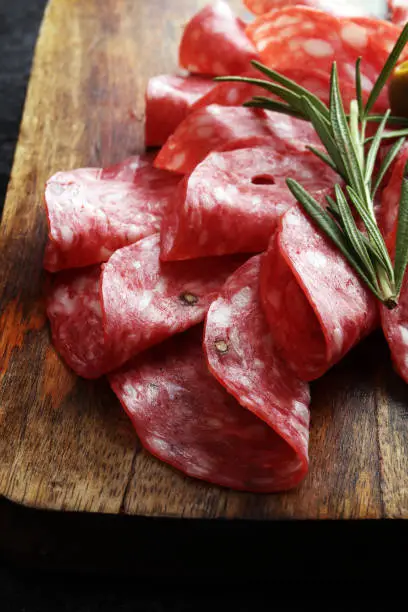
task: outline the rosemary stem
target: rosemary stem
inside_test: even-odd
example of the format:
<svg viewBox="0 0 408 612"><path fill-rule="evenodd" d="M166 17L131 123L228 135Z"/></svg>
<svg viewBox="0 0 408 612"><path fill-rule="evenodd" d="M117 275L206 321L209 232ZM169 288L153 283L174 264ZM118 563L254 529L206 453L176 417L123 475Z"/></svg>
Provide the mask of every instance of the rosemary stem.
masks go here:
<svg viewBox="0 0 408 612"><path fill-rule="evenodd" d="M350 117L349 121L350 125L350 131L352 139L357 155L358 161L364 173L364 141L360 140L359 119L359 109L357 100L353 99L350 104Z"/></svg>
<svg viewBox="0 0 408 612"><path fill-rule="evenodd" d="M382 294L383 301L386 306L390 308L394 307L397 303L394 279L390 279L387 273L382 266L377 266L377 274Z"/></svg>

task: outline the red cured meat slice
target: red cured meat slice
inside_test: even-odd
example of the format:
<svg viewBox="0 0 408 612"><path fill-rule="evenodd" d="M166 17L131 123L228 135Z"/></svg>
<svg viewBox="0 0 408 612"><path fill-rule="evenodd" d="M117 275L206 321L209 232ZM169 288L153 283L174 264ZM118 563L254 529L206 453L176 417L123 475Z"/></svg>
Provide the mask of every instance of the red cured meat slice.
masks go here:
<svg viewBox="0 0 408 612"><path fill-rule="evenodd" d="M265 423L240 405L216 380L208 371L202 348L202 330L201 325L149 351L108 377L111 385L131 420L142 443L152 454L188 475L230 488L258 492L269 492L290 487L299 473L303 470L299 457L286 442Z"/></svg>
<svg viewBox="0 0 408 612"><path fill-rule="evenodd" d="M257 147L224 152L215 152L209 155L180 185L174 197L172 210L163 222L162 231L161 259L166 260L178 260L206 256L242 252L259 252L265 250L279 219L296 202L286 186L286 178L290 176L297 179L308 189L316 193L331 190L338 176L309 151L292 151L290 155L277 152L273 147Z"/></svg>
<svg viewBox="0 0 408 612"><path fill-rule="evenodd" d="M388 6L389 10L390 18L393 23L397 25L404 26L408 21L408 0L388 0Z"/></svg>
<svg viewBox="0 0 408 612"><path fill-rule="evenodd" d="M380 311L383 330L387 341L389 345L393 362L396 370L405 381L408 382L408 276L405 275L399 299L399 305L391 311L381 304Z"/></svg>
<svg viewBox="0 0 408 612"><path fill-rule="evenodd" d="M185 27L179 50L179 61L180 65L193 73L209 75L217 75L240 74L249 68L250 60L257 57L256 51L246 35L245 30L245 23L240 19L236 17L227 3L218 0L212 4L205 7L191 19Z"/></svg>
<svg viewBox="0 0 408 612"><path fill-rule="evenodd" d="M228 148L242 148L259 144L269 144L279 150L283 150L287 152L292 148L299 148L298 141L310 144L320 144L313 128L307 123L281 114L244 108L210 105L205 108L192 112L182 123L162 148L155 160L156 167L184 174L188 174L212 151Z"/></svg>
<svg viewBox="0 0 408 612"><path fill-rule="evenodd" d="M313 67L328 73L331 69L333 61L336 60L341 81L354 82L355 62L360 55L364 57L361 65L362 79L362 88L366 95L370 92L388 56L390 49L398 37L401 28L387 22L362 17L348 18L340 18L306 7L293 7L273 11L256 19L247 29L250 38L254 41L262 61L272 67L277 67L284 70L293 66L313 62Z"/></svg>
<svg viewBox="0 0 408 612"><path fill-rule="evenodd" d="M365 15L368 11L362 6L356 6L356 2L351 2L347 0L341 0L334 2L331 0L244 0L244 3L250 11L257 15L261 15L275 9L285 8L289 6L296 6L303 5L337 15L347 16L360 15Z"/></svg>
<svg viewBox="0 0 408 612"><path fill-rule="evenodd" d="M146 92L146 107L145 140L146 146L161 146L174 131L187 115L194 103L201 98L215 86L212 79L190 76L186 77L173 75L158 75L149 80Z"/></svg>
<svg viewBox="0 0 408 612"><path fill-rule="evenodd" d="M159 235L153 235L135 244L116 251L103 267L101 290L105 333L109 343L120 348L120 361L123 363L137 353L153 345L202 321L212 300L216 297L226 279L243 261L242 257L209 258L185 262L161 263L159 259L160 250Z"/></svg>
<svg viewBox="0 0 408 612"><path fill-rule="evenodd" d="M158 231L169 200L180 178L152 167L150 154L134 157L105 170L90 168L57 173L47 181L45 196L49 226L50 241L45 256L44 267L50 271L56 271L64 268L83 267L107 260L116 249L135 242L146 236Z"/></svg>
<svg viewBox="0 0 408 612"><path fill-rule="evenodd" d="M381 206L378 215L381 228L383 235L387 237L395 236L397 223L402 182L404 174L405 167L408 162L408 144L405 144L401 150L394 163L391 175L387 184L383 190L381 197Z"/></svg>
<svg viewBox="0 0 408 612"><path fill-rule="evenodd" d="M100 266L72 271L64 271L50 278L48 284L46 294L46 310L50 323L53 343L59 353L68 365L79 375L86 378L97 378L115 366L115 357L111 346L105 342L102 323L102 317L99 294Z"/></svg>
<svg viewBox="0 0 408 612"><path fill-rule="evenodd" d="M194 103L191 109L193 111L211 104L216 104L224 106L238 106L258 95L275 97L264 89L247 83L220 82L216 85L206 94ZM311 92L328 105L330 100L330 75L322 71L311 68L300 68L288 69L281 71L278 66L277 70ZM354 85L346 82L341 84L341 92L345 108L349 110L350 101L356 97ZM255 71L251 72L245 73L242 76L254 78L263 78L260 72Z"/></svg>
<svg viewBox="0 0 408 612"><path fill-rule="evenodd" d="M283 356L301 379L310 380L316 379L337 362L357 343L377 325L378 312L375 298L364 286L344 258L328 239L318 232L312 223L296 208L292 208L282 219L281 227L272 240L261 266L261 298L273 337L280 348Z"/></svg>
<svg viewBox="0 0 408 612"><path fill-rule="evenodd" d="M245 407L265 422L295 450L300 460L299 469L290 475L289 487L295 486L305 475L308 463L309 393L308 385L297 378L280 356L273 342L259 299L259 277L261 256L256 256L247 262L228 279L218 299L214 301L208 312L205 327L204 346L210 371L225 388Z"/></svg>

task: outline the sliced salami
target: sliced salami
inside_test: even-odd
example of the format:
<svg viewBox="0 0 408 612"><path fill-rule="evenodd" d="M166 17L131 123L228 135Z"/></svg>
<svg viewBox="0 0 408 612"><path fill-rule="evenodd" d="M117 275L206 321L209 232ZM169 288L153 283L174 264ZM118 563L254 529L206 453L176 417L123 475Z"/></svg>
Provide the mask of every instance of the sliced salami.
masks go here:
<svg viewBox="0 0 408 612"><path fill-rule="evenodd" d="M99 294L99 286L101 270L99 265L86 269L61 272L49 278L46 290L46 309L50 324L53 343L58 352L71 369L82 377L91 379L96 378L115 367L114 354L112 346L106 343L103 332L102 317Z"/></svg>
<svg viewBox="0 0 408 612"><path fill-rule="evenodd" d="M223 152L213 152L181 183L176 193L167 217L163 220L162 229L161 259L166 260L178 260L232 253L260 252L266 249L271 235L275 229L279 218L296 202L286 186L286 178L290 176L297 179L309 190L315 193L329 192L339 177L310 151L291 151L290 156L271 147L256 147Z"/></svg>
<svg viewBox="0 0 408 612"><path fill-rule="evenodd" d="M365 287L344 258L329 240L321 234L303 213L295 207L282 218L281 227L272 240L261 266L261 296L264 309L273 337L287 362L302 380L313 380L322 375L377 325L378 311L375 298Z"/></svg>
<svg viewBox="0 0 408 612"><path fill-rule="evenodd" d="M383 235L392 240L392 236L396 236L396 231L402 183L405 168L408 161L408 144L405 144L394 162L392 172L388 181L381 195L381 206L378 215L381 228Z"/></svg>
<svg viewBox="0 0 408 612"><path fill-rule="evenodd" d="M186 77L174 75L158 75L149 80L146 92L145 146L161 146L175 130L188 114L194 103L215 87L212 79L190 76Z"/></svg>
<svg viewBox="0 0 408 612"><path fill-rule="evenodd" d="M227 3L220 0L217 0L213 3L206 6L191 19L185 27L179 50L179 62L181 66L193 73L208 75L218 75L239 74L249 69L250 60L257 57L256 50L245 34L245 23L240 19L236 17Z"/></svg>
<svg viewBox="0 0 408 612"><path fill-rule="evenodd" d="M243 257L208 258L185 262L162 263L159 259L160 249L159 235L154 235L115 252L110 259L103 267L101 290L105 335L108 342L120 349L120 362L123 363L134 355L151 346L202 321L212 300L216 297L226 279L243 261Z"/></svg>
<svg viewBox="0 0 408 612"><path fill-rule="evenodd" d="M155 456L186 474L216 484L234 489L258 492L270 492L293 487L304 473L305 469L299 456L288 443L264 422L239 404L216 380L208 370L202 348L202 327L194 328L156 348L150 350L109 377L110 383L130 418L143 445Z"/></svg>
<svg viewBox="0 0 408 612"><path fill-rule="evenodd" d="M406 383L408 380L408 278L406 274L404 279L398 305L395 309L391 310L382 305L380 307L381 319L383 331L390 348L392 359L396 370Z"/></svg>
<svg viewBox="0 0 408 612"><path fill-rule="evenodd" d="M79 169L55 174L46 184L45 199L49 225L50 242L46 250L44 265L46 269L53 272L64 268L83 267L107 260L116 249L135 242L146 236L158 231L169 200L179 180L177 176L151 167L151 155L135 156L109 169Z"/></svg>
<svg viewBox="0 0 408 612"><path fill-rule="evenodd" d="M280 114L246 108L211 105L192 112L182 123L162 148L155 160L155 167L183 174L189 174L211 151L242 148L264 144L269 144L278 150L287 152L293 149L299 149L299 141L308 144L320 144L314 130L308 123Z"/></svg>
<svg viewBox="0 0 408 612"><path fill-rule="evenodd" d="M302 5L317 9L336 15L348 16L359 15L365 15L367 12L363 6L356 6L356 3L349 0L340 0L336 2L332 0L244 0L244 3L250 11L257 15L261 15L275 9L285 8L291 6L297 6Z"/></svg>
<svg viewBox="0 0 408 612"><path fill-rule="evenodd" d="M399 28L387 22L366 18L341 18L303 6L276 10L261 16L248 26L248 33L257 48L262 61L272 67L278 67L282 70L297 65L312 63L314 68L330 73L333 61L336 60L341 81L354 82L355 62L360 55L364 58L361 65L362 79L362 88L366 95L369 94L388 56L390 49L395 42L400 32Z"/></svg>
<svg viewBox="0 0 408 612"><path fill-rule="evenodd" d="M259 289L260 256L256 256L247 262L228 279L220 295L213 303L208 312L205 329L204 346L210 371L225 388L246 408L267 424L293 448L300 460L298 470L290 474L290 486L294 486L306 473L308 464L309 394L308 385L297 378L283 360L275 346L260 304Z"/></svg>

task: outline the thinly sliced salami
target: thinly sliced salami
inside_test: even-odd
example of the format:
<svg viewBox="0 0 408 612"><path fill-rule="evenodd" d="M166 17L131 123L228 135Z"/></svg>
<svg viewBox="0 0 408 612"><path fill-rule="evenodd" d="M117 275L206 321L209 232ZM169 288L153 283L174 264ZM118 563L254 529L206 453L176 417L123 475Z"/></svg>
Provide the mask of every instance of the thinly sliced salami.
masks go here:
<svg viewBox="0 0 408 612"><path fill-rule="evenodd" d="M338 177L329 167L325 165L310 151L292 151L290 155L280 153L271 147L256 147L224 152L212 152L180 185L173 200L171 211L163 221L162 230L161 259L166 260L178 260L232 253L260 252L266 249L271 235L275 229L280 218L296 202L285 184L288 176L295 178L314 193L331 190Z"/></svg>
<svg viewBox="0 0 408 612"><path fill-rule="evenodd" d="M64 268L83 267L107 260L116 249L139 240L158 231L169 200L179 180L177 176L152 167L150 154L131 158L118 165L105 169L81 169L57 173L47 182L45 196L49 226L50 242L46 250L44 265L46 269L53 272Z"/></svg>
<svg viewBox="0 0 408 612"><path fill-rule="evenodd" d="M363 15L367 14L367 10L362 6L356 6L356 3L349 0L340 0L335 2L332 0L244 0L244 3L250 11L257 15L261 15L275 9L285 8L291 6L297 6L302 5L317 9L336 15L344 16Z"/></svg>
<svg viewBox="0 0 408 612"><path fill-rule="evenodd" d="M292 208L282 219L281 227L272 240L261 266L261 296L264 309L274 339L288 363L302 380L315 380L342 358L347 352L377 325L378 313L375 297L365 287L344 258L329 240L318 231L312 223L296 208Z"/></svg>
<svg viewBox="0 0 408 612"><path fill-rule="evenodd" d="M235 149L264 144L274 146L277 150L287 152L299 148L299 142L309 144L321 144L313 128L308 123L280 114L246 108L211 105L192 112L182 123L162 148L154 162L156 167L183 174L189 174L211 151L227 149Z"/></svg>
<svg viewBox="0 0 408 612"><path fill-rule="evenodd" d="M270 492L292 487L304 472L302 461L290 445L264 422L239 404L216 380L208 370L202 348L202 326L188 331L147 352L118 371L109 376L110 384L130 418L143 445L155 456L188 475L230 488L258 492Z"/></svg>
<svg viewBox="0 0 408 612"><path fill-rule="evenodd" d="M341 81L354 82L355 62L360 55L364 58L361 65L362 81L362 90L368 95L388 56L390 49L398 37L401 29L385 21L363 18L342 18L302 6L276 10L261 16L248 26L248 33L256 46L262 61L272 67L278 67L282 70L297 65L312 63L314 68L330 73L333 61L336 60ZM387 101L381 100L382 105Z"/></svg>
<svg viewBox="0 0 408 612"><path fill-rule="evenodd" d="M378 215L381 228L383 235L392 240L392 236L396 236L396 231L402 183L405 168L408 161L408 143L402 148L393 165L393 169L387 184L383 190L381 197L381 206Z"/></svg>
<svg viewBox="0 0 408 612"><path fill-rule="evenodd" d="M105 335L108 342L120 349L120 362L123 363L134 355L151 346L202 321L212 300L216 297L226 279L243 261L243 257L208 258L185 262L160 263L160 242L159 235L154 235L115 252L110 259L103 267L101 290Z"/></svg>
<svg viewBox="0 0 408 612"><path fill-rule="evenodd" d="M227 3L220 0L217 0L213 3L206 6L190 20L185 27L179 50L179 61L180 65L193 73L208 75L218 75L239 74L249 69L250 60L257 57L257 53L245 33L245 23L240 19L236 17Z"/></svg>
<svg viewBox="0 0 408 612"><path fill-rule="evenodd" d="M393 23L400 26L404 26L408 21L408 0L388 0L389 15L392 22Z"/></svg>
<svg viewBox="0 0 408 612"><path fill-rule="evenodd" d="M393 362L396 370L403 379L408 383L408 276L405 275L399 299L399 304L395 309L391 310L382 305L380 307L381 321L384 334L389 345Z"/></svg>
<svg viewBox="0 0 408 612"><path fill-rule="evenodd" d="M87 269L64 271L49 278L46 290L46 309L50 324L53 343L58 352L67 364L79 375L85 378L97 378L116 366L113 347L105 341L102 323L102 316L99 293L99 286L101 270L99 265Z"/></svg>
<svg viewBox="0 0 408 612"><path fill-rule="evenodd" d="M145 146L161 146L175 130L188 114L194 103L215 87L212 79L190 76L186 77L174 75L158 75L149 80L146 92Z"/></svg>
<svg viewBox="0 0 408 612"><path fill-rule="evenodd" d="M256 256L247 262L228 279L219 297L213 303L208 312L205 329L204 346L210 371L225 388L245 407L266 423L292 447L300 459L298 470L290 474L290 486L294 486L306 474L308 461L309 395L308 385L297 378L280 356L273 342L265 316L262 311L259 298L259 277L261 256Z"/></svg>

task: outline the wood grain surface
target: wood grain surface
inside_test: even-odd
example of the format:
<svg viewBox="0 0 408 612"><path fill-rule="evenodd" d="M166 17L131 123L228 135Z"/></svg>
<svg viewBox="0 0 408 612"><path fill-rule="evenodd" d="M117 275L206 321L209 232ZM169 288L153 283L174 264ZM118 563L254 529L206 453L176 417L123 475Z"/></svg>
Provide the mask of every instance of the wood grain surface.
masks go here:
<svg viewBox="0 0 408 612"><path fill-rule="evenodd" d="M311 467L308 477L297 490L284 494L256 495L233 492L188 479L145 453L106 381L87 382L78 378L64 366L51 346L42 303L42 258L46 235L46 221L42 202L44 183L55 170L112 163L143 149L144 91L147 79L154 74L173 71L176 67L176 51L183 25L205 0L52 0L47 9L39 38L0 233L0 494L14 501L33 507L66 510L182 517L273 518L408 518L408 388L393 372L386 346L379 333L370 338L312 387ZM239 11L239 1L231 2Z"/></svg>

